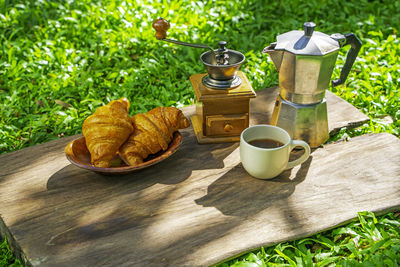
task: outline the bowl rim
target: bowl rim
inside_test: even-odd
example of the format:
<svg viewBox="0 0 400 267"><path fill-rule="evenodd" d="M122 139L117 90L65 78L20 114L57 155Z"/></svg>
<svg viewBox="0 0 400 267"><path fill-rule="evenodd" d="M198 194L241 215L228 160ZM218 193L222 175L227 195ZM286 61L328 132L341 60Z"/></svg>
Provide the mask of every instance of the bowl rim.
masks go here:
<svg viewBox="0 0 400 267"><path fill-rule="evenodd" d="M173 132L173 137L167 149L158 156L135 166L112 167L106 168L96 167L90 164L91 165L84 164L79 161L72 155L65 153L67 159L74 165L78 167L100 173L105 174L127 174L139 170L149 167L158 163L164 160L174 154L178 149L182 143L182 134L178 131ZM83 139L85 137L83 136L73 140L65 147L71 146L75 142Z"/></svg>

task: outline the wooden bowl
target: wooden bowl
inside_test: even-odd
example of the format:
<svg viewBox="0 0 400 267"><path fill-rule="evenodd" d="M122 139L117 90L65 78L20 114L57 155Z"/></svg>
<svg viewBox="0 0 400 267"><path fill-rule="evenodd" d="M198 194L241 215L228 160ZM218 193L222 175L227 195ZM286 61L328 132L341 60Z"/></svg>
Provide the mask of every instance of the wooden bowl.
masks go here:
<svg viewBox="0 0 400 267"><path fill-rule="evenodd" d="M106 175L123 175L135 172L140 170L151 166L160 162L169 157L177 151L182 142L182 135L177 131L173 134L173 138L168 147L166 151L161 151L146 158L143 163L136 166L131 166L127 165L122 161L118 155L110 162L112 167L106 168L95 167L91 163L91 157L86 145L84 137L79 138L72 141L66 146L65 151L67 159L73 164L78 167Z"/></svg>

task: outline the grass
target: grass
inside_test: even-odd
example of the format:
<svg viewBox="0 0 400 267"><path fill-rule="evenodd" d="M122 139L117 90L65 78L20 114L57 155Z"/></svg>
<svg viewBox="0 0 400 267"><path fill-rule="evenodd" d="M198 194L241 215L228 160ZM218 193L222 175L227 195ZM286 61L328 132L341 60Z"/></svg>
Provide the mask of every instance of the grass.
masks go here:
<svg viewBox="0 0 400 267"><path fill-rule="evenodd" d="M358 215L358 220L347 225L306 238L299 240L281 243L267 248L262 248L256 252L252 252L233 260L217 265L220 267L253 267L272 266L276 265L281 266L392 266L400 266L400 218L399 213L390 213L380 217L376 218L374 214L370 212L360 212Z"/></svg>
<svg viewBox="0 0 400 267"><path fill-rule="evenodd" d="M0 245L0 265L1 267L5 266L14 267L18 267L23 266L23 265L20 260L16 259L11 251L9 247L6 239L4 239Z"/></svg>
<svg viewBox="0 0 400 267"><path fill-rule="evenodd" d="M205 43L215 47L219 40L226 40L229 48L243 52L247 59L242 68L256 90L278 84L278 75L268 56L261 53L262 49L275 40L276 35L294 29L301 29L304 21L315 21L318 30L329 34L353 32L363 41L363 47L344 86L329 89L358 108L370 117L371 121L356 129L343 129L330 140L346 139L368 133L388 132L400 137L400 42L397 36L400 28L400 2L389 0L374 1L362 0L358 1L298 0L264 1L251 0L237 1L190 1L80 0L40 0L0 0L0 153L5 153L66 136L80 133L83 120L97 108L113 99L125 96L132 101L130 115L146 111L157 106L181 106L193 104L194 94L187 77L192 74L206 71L199 61L199 56L204 50L172 45L155 40L151 22L160 15L172 22L168 37L190 42ZM288 256L286 263L296 262L299 257L305 262L308 258L299 252L308 253L299 245L309 246L310 239L289 244L297 249L284 248L283 244L251 254L263 261L268 257L286 259L274 249ZM347 52L347 48L341 50L333 76L338 77ZM381 250L367 250L368 260ZM357 256L347 256L336 260L360 260ZM321 253L331 253L331 248L321 245ZM320 235L329 239L332 231ZM358 229L356 224L349 224L350 229ZM384 219L382 225L391 226ZM0 259L4 258L5 253L1 252Z"/></svg>

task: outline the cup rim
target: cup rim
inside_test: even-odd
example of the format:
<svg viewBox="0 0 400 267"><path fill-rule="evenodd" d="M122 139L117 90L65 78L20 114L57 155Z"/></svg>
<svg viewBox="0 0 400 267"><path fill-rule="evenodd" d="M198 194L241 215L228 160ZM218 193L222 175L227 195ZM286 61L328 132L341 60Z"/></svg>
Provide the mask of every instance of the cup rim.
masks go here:
<svg viewBox="0 0 400 267"><path fill-rule="evenodd" d="M282 128L273 125L263 124L257 124L259 125L254 125L247 128L243 130L240 136L240 140L244 142L246 145L250 146L254 149L261 151L270 151L283 149L289 145L291 143L292 139L287 131ZM285 134L288 138L288 142L287 142L282 146L275 148L262 148L255 146L251 145L246 139L245 141L244 135L246 131L249 131L249 129L256 128L261 128L271 128L276 129L280 131Z"/></svg>

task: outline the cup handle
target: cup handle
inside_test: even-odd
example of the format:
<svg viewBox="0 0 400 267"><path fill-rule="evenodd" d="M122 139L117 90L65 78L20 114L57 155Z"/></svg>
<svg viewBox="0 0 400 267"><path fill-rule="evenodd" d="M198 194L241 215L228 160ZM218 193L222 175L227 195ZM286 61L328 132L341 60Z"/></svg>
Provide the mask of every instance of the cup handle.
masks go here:
<svg viewBox="0 0 400 267"><path fill-rule="evenodd" d="M291 151L296 147L303 147L304 149L305 150L303 155L299 158L293 161L288 162L287 166L285 169L285 170L290 169L296 166L297 165L301 164L306 161L309 157L310 153L310 149L309 145L305 142L300 140L292 140L291 144L291 148L290 151Z"/></svg>

